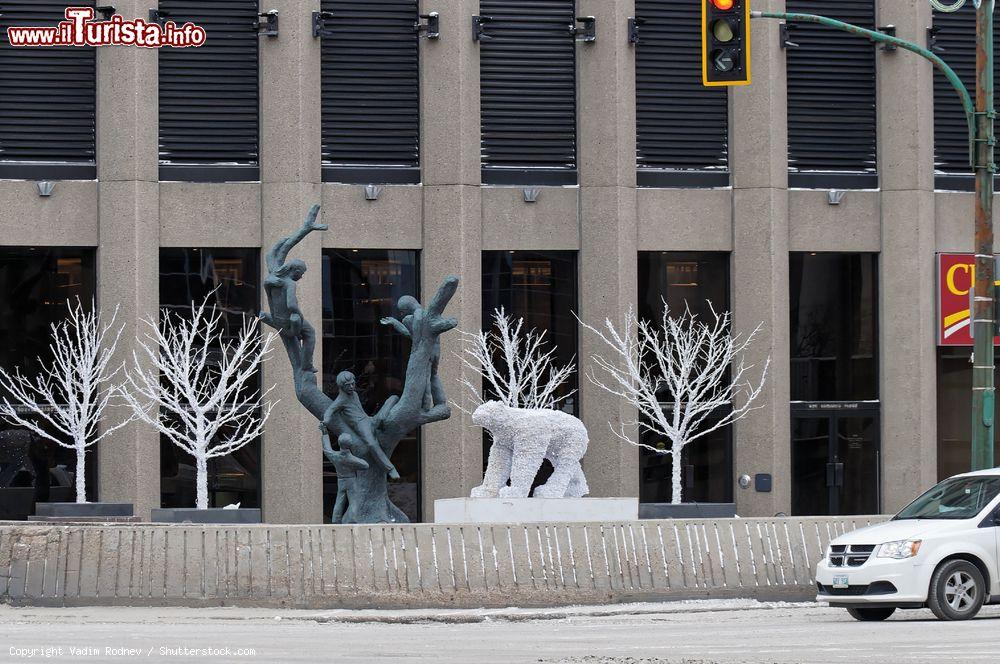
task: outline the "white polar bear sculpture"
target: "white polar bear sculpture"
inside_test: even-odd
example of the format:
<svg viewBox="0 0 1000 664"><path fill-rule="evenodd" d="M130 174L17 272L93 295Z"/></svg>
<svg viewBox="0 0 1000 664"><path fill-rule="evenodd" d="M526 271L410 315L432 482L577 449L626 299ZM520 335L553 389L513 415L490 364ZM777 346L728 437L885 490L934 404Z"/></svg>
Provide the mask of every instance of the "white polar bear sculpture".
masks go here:
<svg viewBox="0 0 1000 664"><path fill-rule="evenodd" d="M495 497L524 498L528 496L536 474L544 459L548 459L555 469L548 481L535 489L534 497L543 498L581 497L590 492L580 462L588 447L588 435L585 426L578 418L563 412L550 409L526 409L510 407L498 401L488 401L479 406L472 415L472 421L490 432L493 440L483 484L470 492L472 498ZM506 486L508 478L511 486Z"/></svg>

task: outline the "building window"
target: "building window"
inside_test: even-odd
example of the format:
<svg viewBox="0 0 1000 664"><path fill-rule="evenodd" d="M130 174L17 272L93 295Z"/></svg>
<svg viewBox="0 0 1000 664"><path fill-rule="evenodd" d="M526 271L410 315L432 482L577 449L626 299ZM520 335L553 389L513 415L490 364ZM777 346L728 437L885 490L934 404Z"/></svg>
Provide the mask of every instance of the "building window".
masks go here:
<svg viewBox="0 0 1000 664"><path fill-rule="evenodd" d="M789 168L789 185L795 187L820 188L874 188L878 187L876 159L876 83L875 46L867 40L818 24L796 23L790 27L792 40L799 46L787 49L787 101ZM873 0L787 0L787 11L824 15L869 29L875 29L875 4Z"/></svg>
<svg viewBox="0 0 1000 664"><path fill-rule="evenodd" d="M258 151L259 129L258 38L257 34L258 4L257 0L160 0L158 11L163 18L179 25L190 21L205 28L207 35L205 44L196 48L161 48L159 54L159 143L160 179L209 182L238 181L254 181L259 179Z"/></svg>
<svg viewBox="0 0 1000 664"><path fill-rule="evenodd" d="M847 253L812 253L796 252L790 254L791 396L792 401L857 401L878 399L877 376L877 307L878 279L877 254Z"/></svg>
<svg viewBox="0 0 1000 664"><path fill-rule="evenodd" d="M934 122L935 186L939 189L971 191L975 188L969 158L969 134L966 115L958 95L942 73L935 67L934 72ZM936 42L945 59L970 91L975 91L976 33L976 10L972 3L968 3L953 13L933 12L932 16ZM1000 22L994 22L994 41L1000 45ZM1000 66L994 69L995 84L1000 86Z"/></svg>
<svg viewBox="0 0 1000 664"><path fill-rule="evenodd" d="M333 398L337 394L336 375L344 370L351 371L357 378L358 393L366 413L374 414L390 396L401 394L411 342L389 327L379 323L382 317L399 315L395 305L403 295L420 296L419 252L415 250L343 250L323 251L323 315L322 346L324 391ZM420 522L420 438L418 429L402 439L390 458L402 478L389 483L389 498L414 522ZM330 521L337 490L336 469L324 457L323 462L325 520Z"/></svg>
<svg viewBox="0 0 1000 664"><path fill-rule="evenodd" d="M575 23L575 0L534 0L530 3L507 0L481 0L479 14L490 19L482 24L484 35L480 42L481 129L482 137L482 182L488 184L575 184L577 180L576 163L576 40L568 28Z"/></svg>
<svg viewBox="0 0 1000 664"><path fill-rule="evenodd" d="M725 88L705 87L702 82L701 65L701 16L689 0L636 0L636 19L641 22L635 56L636 68L637 176L639 186L727 186L729 182L727 145L728 131L728 94Z"/></svg>
<svg viewBox="0 0 1000 664"><path fill-rule="evenodd" d="M514 318L523 318L525 330L547 331L546 338L551 346L558 347L552 360L555 365L578 364L578 326L574 313L578 310L577 269L577 251L484 251L482 258L482 318L484 330L490 330L494 311L501 307ZM579 416L579 400L575 393L559 403L561 410ZM578 389L578 376L575 371L569 379L555 394L560 397ZM552 472L549 462L545 461L538 473L532 488L545 483ZM488 460L491 439L484 429L483 440L484 471ZM488 390L484 390L484 399L494 398Z"/></svg>
<svg viewBox="0 0 1000 664"><path fill-rule="evenodd" d="M642 319L659 322L662 318L665 302L670 311L677 315L688 309L701 319L711 316L712 306L718 314L728 311L730 304L730 260L728 252L640 252L638 256L638 291L640 295L638 313ZM682 452L682 495L685 502L729 503L733 501L733 459L732 426L726 426L687 445ZM667 503L672 499L672 456L640 448L640 501L644 503ZM649 432L644 432L642 443L667 450L670 446L669 441L661 440ZM669 409L672 398L669 394L663 394L661 407ZM706 420L707 427L725 413L721 408L719 414Z"/></svg>
<svg viewBox="0 0 1000 664"><path fill-rule="evenodd" d="M417 0L384 0L377 2L322 0L322 10L331 14L324 21L321 45L322 78L321 82L323 181L359 184L380 183L416 183L420 182L419 127L419 38L414 26L419 22Z"/></svg>
<svg viewBox="0 0 1000 664"><path fill-rule="evenodd" d="M93 1L68 3L34 0L30 2L7 2L0 4L0 179L96 179L95 155L96 81L96 64L95 49L91 47L65 47L21 48L11 46L5 29L12 26L53 27L63 19L67 5L94 7Z"/></svg>
<svg viewBox="0 0 1000 664"><path fill-rule="evenodd" d="M190 319L191 304L199 304L208 296L211 304L226 313L222 320L224 338L235 338L240 333L244 316L257 317L259 310L259 253L256 249L190 248L162 248L160 252L160 278L159 287L160 307L174 315ZM236 503L245 508L256 508L261 506L261 440L257 440L225 456L208 460L209 507L221 507ZM161 506L168 508L193 507L196 499L196 471L194 458L161 435L160 453L161 493Z"/></svg>
<svg viewBox="0 0 1000 664"><path fill-rule="evenodd" d="M938 353L937 416L938 452L938 478L942 479L971 470L972 365L970 359L972 349L967 347L940 347ZM995 465L1000 467L1000 427L994 427L994 443ZM1000 366L994 376L995 383L1000 385Z"/></svg>
<svg viewBox="0 0 1000 664"><path fill-rule="evenodd" d="M67 300L89 303L95 299L95 250L86 248L0 247L0 317L0 364L8 371L18 371L29 376L37 375L50 359L51 326L65 319ZM75 502L76 451L52 443L26 430L0 421L0 520L22 520L34 513L34 502ZM99 446L88 447L86 466L88 500L97 500L97 457Z"/></svg>
<svg viewBox="0 0 1000 664"><path fill-rule="evenodd" d="M578 326L574 313L578 310L577 277L577 251L484 251L483 255L482 276L482 318L484 330L491 329L494 311L501 307L514 318L523 318L525 330L547 331L546 338L550 345L558 348L553 359L555 365L577 364ZM575 394L561 402L561 410L578 415L578 400ZM575 372L556 394L563 395L576 390L578 386L577 376Z"/></svg>
<svg viewBox="0 0 1000 664"><path fill-rule="evenodd" d="M791 436L791 508L794 515L874 514L880 509L880 405L878 401L878 353L877 342L878 254L869 253L796 253L790 254Z"/></svg>

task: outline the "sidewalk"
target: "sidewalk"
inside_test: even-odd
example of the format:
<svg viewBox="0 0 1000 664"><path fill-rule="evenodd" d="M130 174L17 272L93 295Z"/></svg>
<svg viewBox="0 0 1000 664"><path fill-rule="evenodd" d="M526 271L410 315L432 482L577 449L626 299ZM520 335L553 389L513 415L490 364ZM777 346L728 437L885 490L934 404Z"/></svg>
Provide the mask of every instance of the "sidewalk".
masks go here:
<svg viewBox="0 0 1000 664"><path fill-rule="evenodd" d="M726 600L695 600L655 603L636 603L548 608L457 609L363 610L337 609L322 611L290 609L264 609L229 607L192 608L178 607L13 607L0 604L0 624L14 622L87 623L152 623L167 622L178 623L216 621L305 621L317 623L390 624L461 624L493 622L522 622L563 619L684 614L732 611L814 608L821 606L815 603L765 602L743 599Z"/></svg>
<svg viewBox="0 0 1000 664"><path fill-rule="evenodd" d="M977 619L961 623L936 622L928 610L900 612L884 623L859 623L844 611L810 603L766 603L710 600L702 601L541 609L361 611L327 611L220 608L0 608L0 660L14 662L43 658L47 661L119 663L127 659L166 664L210 661L214 664L246 664L250 662L373 664L882 664L888 660L898 664L995 664L1000 650L1000 607L986 607Z"/></svg>

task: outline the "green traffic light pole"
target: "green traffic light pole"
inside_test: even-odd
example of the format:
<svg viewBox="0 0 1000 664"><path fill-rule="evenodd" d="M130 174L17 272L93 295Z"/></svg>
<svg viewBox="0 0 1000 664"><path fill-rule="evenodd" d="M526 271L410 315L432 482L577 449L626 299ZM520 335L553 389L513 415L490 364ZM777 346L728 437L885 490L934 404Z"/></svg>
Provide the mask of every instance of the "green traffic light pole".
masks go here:
<svg viewBox="0 0 1000 664"><path fill-rule="evenodd" d="M935 53L914 43L886 34L818 15L795 13L752 11L751 18L768 18L794 22L815 23L867 38L874 42L892 45L924 57L942 72L959 96L967 117L970 140L970 161L975 173L975 268L974 295L971 328L974 338L972 420L972 470L994 467L993 434L995 399L994 372L994 342L995 331L993 287L994 282L993 213L994 174L998 171L994 161L995 139L993 21L994 0L983 0L977 10L976 47L976 94L974 103L968 90L951 67Z"/></svg>

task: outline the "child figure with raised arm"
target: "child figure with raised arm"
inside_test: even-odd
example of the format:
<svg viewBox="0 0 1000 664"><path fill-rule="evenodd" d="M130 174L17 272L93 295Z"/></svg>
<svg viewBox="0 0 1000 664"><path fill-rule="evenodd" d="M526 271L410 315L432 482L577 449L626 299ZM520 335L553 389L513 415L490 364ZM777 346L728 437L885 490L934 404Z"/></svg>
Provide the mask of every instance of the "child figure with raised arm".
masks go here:
<svg viewBox="0 0 1000 664"><path fill-rule="evenodd" d="M438 374L438 368L441 352L440 337L436 337L430 354L431 366L429 383L425 391L424 404L426 409L433 405L439 405L447 402L443 384ZM413 296L405 295L398 300L397 307L404 316L401 321L393 317L385 317L379 321L384 325L388 325L404 336L412 340L412 328L415 311L420 307L419 303Z"/></svg>
<svg viewBox="0 0 1000 664"><path fill-rule="evenodd" d="M264 282L264 287L270 306L270 313L262 312L260 316L263 322L277 329L282 337L297 340L300 348L300 370L316 373L318 371L313 365L313 359L316 343L316 334L314 329L301 313L296 293L296 284L306 272L306 264L300 258L285 262L289 251L309 233L315 230L326 230L328 226L315 223L321 206L315 204L310 210L300 229L294 234L281 240L273 246L266 256L266 263L269 273Z"/></svg>

